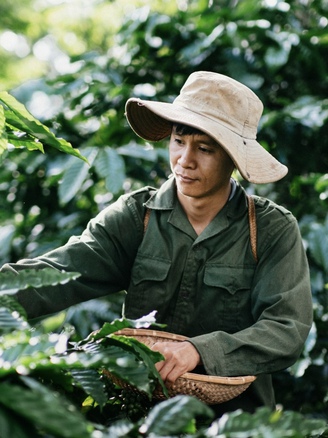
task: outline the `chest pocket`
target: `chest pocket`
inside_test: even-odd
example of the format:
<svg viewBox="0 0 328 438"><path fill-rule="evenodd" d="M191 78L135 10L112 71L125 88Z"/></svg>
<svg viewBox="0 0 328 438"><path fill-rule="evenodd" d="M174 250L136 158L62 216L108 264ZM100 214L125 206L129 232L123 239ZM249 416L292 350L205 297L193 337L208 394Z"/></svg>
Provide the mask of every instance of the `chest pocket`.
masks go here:
<svg viewBox="0 0 328 438"><path fill-rule="evenodd" d="M125 313L126 317L135 319L146 315L155 310L157 310L159 318L163 314L170 299L167 286L167 280L171 265L171 261L169 260L138 254L132 269L130 286L129 286L125 302Z"/></svg>
<svg viewBox="0 0 328 438"><path fill-rule="evenodd" d="M171 262L168 260L150 257L148 256L138 255L135 261L134 265L132 269L132 282L135 286L142 282L153 281L160 282L166 279L171 265Z"/></svg>
<svg viewBox="0 0 328 438"><path fill-rule="evenodd" d="M199 298L200 320L200 324L203 330L209 331L222 330L231 333L241 330L249 326L254 322L251 315L251 289L254 272L252 268L224 266L213 264L208 264L205 266L204 279L204 286Z"/></svg>

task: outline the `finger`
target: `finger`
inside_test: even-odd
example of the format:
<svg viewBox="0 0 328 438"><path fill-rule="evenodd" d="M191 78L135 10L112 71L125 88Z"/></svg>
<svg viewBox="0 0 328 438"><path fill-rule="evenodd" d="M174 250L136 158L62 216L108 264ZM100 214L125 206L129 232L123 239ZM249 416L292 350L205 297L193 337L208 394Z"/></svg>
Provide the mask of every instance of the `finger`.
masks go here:
<svg viewBox="0 0 328 438"><path fill-rule="evenodd" d="M172 376L174 380L175 378L175 374L173 370L174 370L174 366L169 362L164 362L162 363L160 368L159 371L161 377L164 382L171 382Z"/></svg>
<svg viewBox="0 0 328 438"><path fill-rule="evenodd" d="M154 343L151 347L151 350L159 352L164 355L163 352L164 354L165 349L166 349L164 344L159 342Z"/></svg>
<svg viewBox="0 0 328 438"><path fill-rule="evenodd" d="M159 373L161 371L165 363L165 361L162 361L155 363L155 367Z"/></svg>
<svg viewBox="0 0 328 438"><path fill-rule="evenodd" d="M176 381L181 375L181 373L176 371L176 368L174 368L166 375L165 382L165 383L174 384Z"/></svg>

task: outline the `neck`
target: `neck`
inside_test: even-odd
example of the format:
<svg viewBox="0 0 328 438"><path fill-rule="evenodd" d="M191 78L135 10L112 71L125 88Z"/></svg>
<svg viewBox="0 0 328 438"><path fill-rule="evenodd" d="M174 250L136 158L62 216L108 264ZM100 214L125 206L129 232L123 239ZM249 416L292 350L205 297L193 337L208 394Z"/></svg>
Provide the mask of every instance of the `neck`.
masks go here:
<svg viewBox="0 0 328 438"><path fill-rule="evenodd" d="M228 200L231 192L231 183L229 182L225 187L211 196L196 198L183 195L181 192L178 192L178 199L197 235L200 235L201 233L214 218L224 206Z"/></svg>

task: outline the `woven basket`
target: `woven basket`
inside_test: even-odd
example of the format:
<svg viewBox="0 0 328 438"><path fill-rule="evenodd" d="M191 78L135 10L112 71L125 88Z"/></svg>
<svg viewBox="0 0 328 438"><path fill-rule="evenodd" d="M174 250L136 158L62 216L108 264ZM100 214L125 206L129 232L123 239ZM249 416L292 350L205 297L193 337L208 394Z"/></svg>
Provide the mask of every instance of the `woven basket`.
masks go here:
<svg viewBox="0 0 328 438"><path fill-rule="evenodd" d="M172 397L178 395L189 395L194 396L207 404L218 404L233 399L247 389L256 378L255 376L225 377L212 376L187 372L180 377L172 384L166 384L169 396ZM134 338L150 347L157 342L162 342L169 341L180 342L188 339L184 336L178 335L160 331L141 329L124 329L115 333L115 335L122 335ZM120 387L126 388L130 388L136 392L136 388L131 388L131 385L115 376L108 371L104 371L104 374ZM158 400L165 400L166 396L163 394L161 386L159 384L153 393L153 397Z"/></svg>

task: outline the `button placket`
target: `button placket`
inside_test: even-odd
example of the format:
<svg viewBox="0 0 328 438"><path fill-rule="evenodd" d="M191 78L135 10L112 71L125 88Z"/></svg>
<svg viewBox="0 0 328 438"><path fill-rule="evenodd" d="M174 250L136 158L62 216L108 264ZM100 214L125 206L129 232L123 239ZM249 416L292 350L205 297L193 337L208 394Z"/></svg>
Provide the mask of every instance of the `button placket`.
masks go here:
<svg viewBox="0 0 328 438"><path fill-rule="evenodd" d="M174 331L178 333L184 330L188 324L194 312L195 299L198 283L197 279L198 275L198 260L197 253L199 249L199 245L194 245L189 251L187 259L186 259L184 272L182 277L178 296L174 313L172 320L172 326L174 327Z"/></svg>

